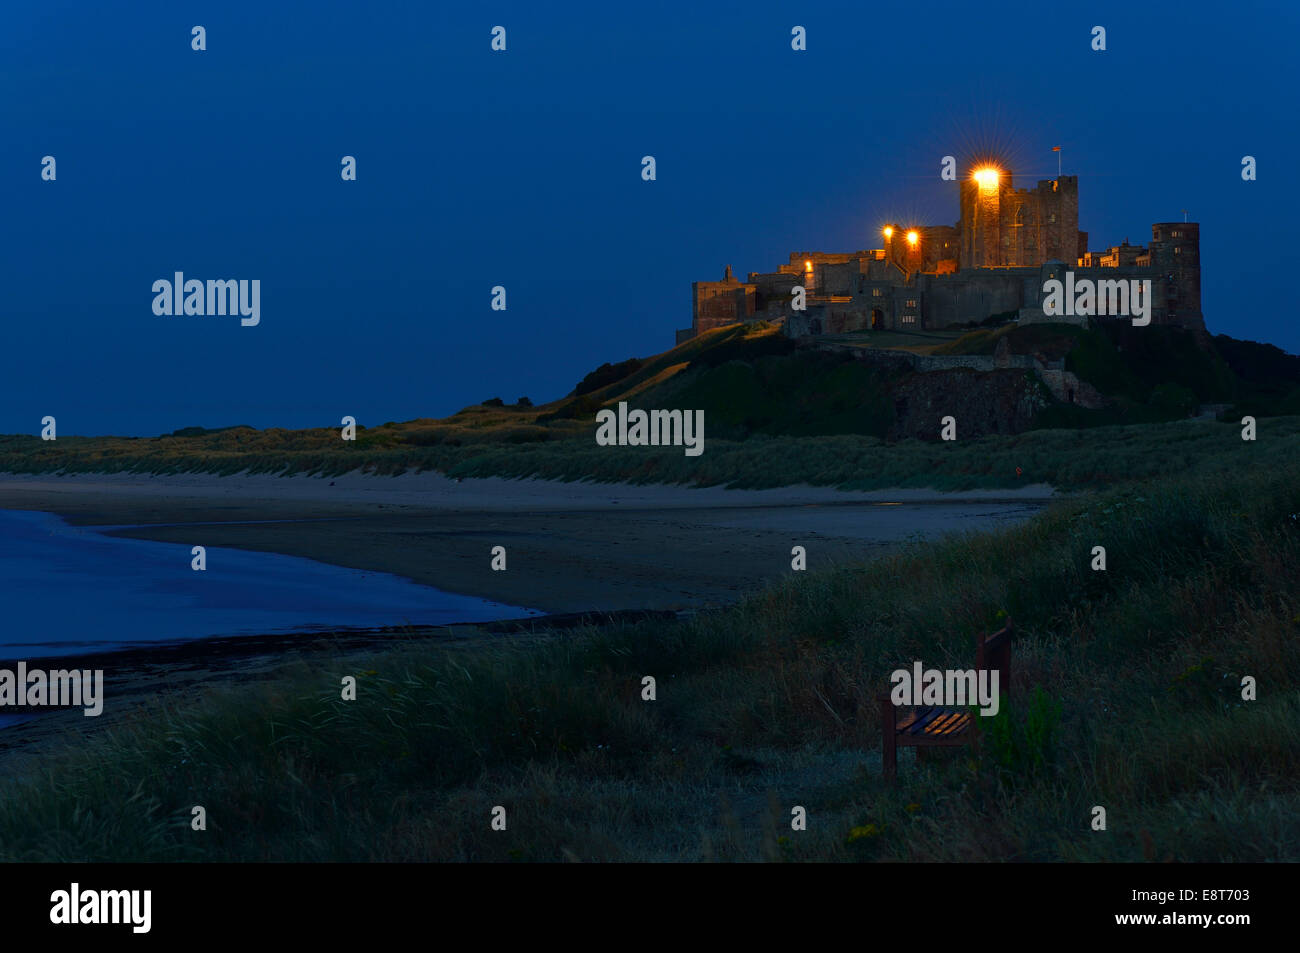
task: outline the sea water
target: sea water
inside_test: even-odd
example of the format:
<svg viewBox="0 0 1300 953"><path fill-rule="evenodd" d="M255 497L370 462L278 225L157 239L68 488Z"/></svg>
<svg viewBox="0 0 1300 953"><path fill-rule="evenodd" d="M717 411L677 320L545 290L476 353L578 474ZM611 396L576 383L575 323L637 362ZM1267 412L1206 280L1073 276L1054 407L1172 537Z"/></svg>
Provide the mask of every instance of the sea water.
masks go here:
<svg viewBox="0 0 1300 953"><path fill-rule="evenodd" d="M110 537L90 527L72 526L57 516L43 512L0 510L0 660L73 655L203 638L357 627L437 625L534 616L539 612L424 586L389 574L344 568L292 556L207 546L205 571L191 569L191 545Z"/></svg>

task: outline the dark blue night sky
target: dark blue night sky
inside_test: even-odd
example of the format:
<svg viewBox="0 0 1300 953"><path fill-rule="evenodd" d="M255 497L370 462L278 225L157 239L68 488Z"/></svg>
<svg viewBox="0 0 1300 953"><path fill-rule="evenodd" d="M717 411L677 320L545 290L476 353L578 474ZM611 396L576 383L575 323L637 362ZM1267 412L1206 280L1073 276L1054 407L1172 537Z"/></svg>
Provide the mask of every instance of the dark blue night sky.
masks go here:
<svg viewBox="0 0 1300 953"><path fill-rule="evenodd" d="M42 415L56 415L60 434L155 434L190 425L334 426L345 413L365 424L447 414L488 397L554 399L597 364L664 350L690 319L690 281L774 269L793 250L845 251L878 246L881 222L955 223L957 185L939 181L940 157L995 152L1025 186L1056 174L1053 145L1063 145L1064 171L1080 176L1080 224L1092 249L1149 240L1152 221L1201 222L1204 312L1209 329L1300 351L1293 283L1300 16L1295 4L941 4L798 3L650 4L144 2L123 5L48 0L8 5L0 34L5 346L0 361L0 431L38 433ZM180 270L190 277L261 279L261 325L245 329L235 317L155 317L151 284ZM508 52L489 50L491 27L507 27ZM807 27L808 52L790 50L790 28ZM341 156L357 157L358 181L340 180ZM1242 156L1258 158L1258 182L1241 181ZM490 288L507 287L508 311L490 310ZM40 158L56 156L58 181L41 181ZM641 156L657 158L658 181L641 181ZM1090 29L1106 26L1108 51L1090 50ZM207 28L207 52L190 50L190 28Z"/></svg>

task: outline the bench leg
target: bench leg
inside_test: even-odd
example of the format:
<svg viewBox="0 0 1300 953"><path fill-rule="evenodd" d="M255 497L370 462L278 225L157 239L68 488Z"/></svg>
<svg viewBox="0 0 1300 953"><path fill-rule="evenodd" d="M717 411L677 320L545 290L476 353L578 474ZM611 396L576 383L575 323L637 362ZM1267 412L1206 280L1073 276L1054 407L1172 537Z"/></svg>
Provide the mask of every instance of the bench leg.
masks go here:
<svg viewBox="0 0 1300 953"><path fill-rule="evenodd" d="M882 725L882 773L886 780L892 782L896 779L897 769L897 710L888 696L883 696L882 701L881 719Z"/></svg>

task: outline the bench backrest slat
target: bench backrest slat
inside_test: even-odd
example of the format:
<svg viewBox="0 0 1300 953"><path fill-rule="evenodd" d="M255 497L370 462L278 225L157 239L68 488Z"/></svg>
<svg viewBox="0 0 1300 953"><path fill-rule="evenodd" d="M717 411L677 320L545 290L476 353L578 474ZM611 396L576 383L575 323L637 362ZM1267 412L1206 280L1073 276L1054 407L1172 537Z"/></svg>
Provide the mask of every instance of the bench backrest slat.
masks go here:
<svg viewBox="0 0 1300 953"><path fill-rule="evenodd" d="M1014 627L1012 621L1008 620L1005 626L997 632L986 637L982 632L977 636L976 649L976 671L989 670L998 672L999 695L1004 698L1009 697L1012 638L1014 634Z"/></svg>

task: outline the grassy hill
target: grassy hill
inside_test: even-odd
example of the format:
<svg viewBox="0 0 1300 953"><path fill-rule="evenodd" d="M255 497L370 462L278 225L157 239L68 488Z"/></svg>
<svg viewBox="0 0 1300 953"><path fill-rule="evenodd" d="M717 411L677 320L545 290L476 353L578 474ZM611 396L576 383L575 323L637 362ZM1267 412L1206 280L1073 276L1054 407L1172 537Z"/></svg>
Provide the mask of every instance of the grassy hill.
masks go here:
<svg viewBox="0 0 1300 953"><path fill-rule="evenodd" d="M1094 412L1045 398L1029 432L997 437L965 436L954 444L887 439L898 418L894 392L910 372L855 360L849 347L835 353L798 347L776 329L760 324L716 329L660 354L593 369L567 396L537 406L491 400L443 418L358 427L356 441L343 442L338 427L308 429L188 428L155 438L61 438L50 443L28 435L0 436L0 470L14 472L181 471L337 474L355 469L396 475L412 468L441 470L455 476L499 476L771 486L802 482L858 488L925 486L944 489L1009 486L1040 479L1061 486L1098 486L1181 468L1231 469L1244 453L1236 424L1201 423L1189 429L1183 420L1200 403L1232 404L1224 420L1293 414L1262 424L1261 441L1246 447L1256 460L1293 453L1300 424L1300 360L1269 346L1157 327L1030 325L975 330L954 339L937 336L926 345L883 343L942 354L991 354L1004 341L1013 353L1037 353L1064 364L1111 399L1112 407ZM622 401L641 407L684 407L706 411L706 454L685 459L678 448L597 447L593 441L595 411ZM960 407L965 395L963 378L926 375ZM868 333L860 346L876 346Z"/></svg>

